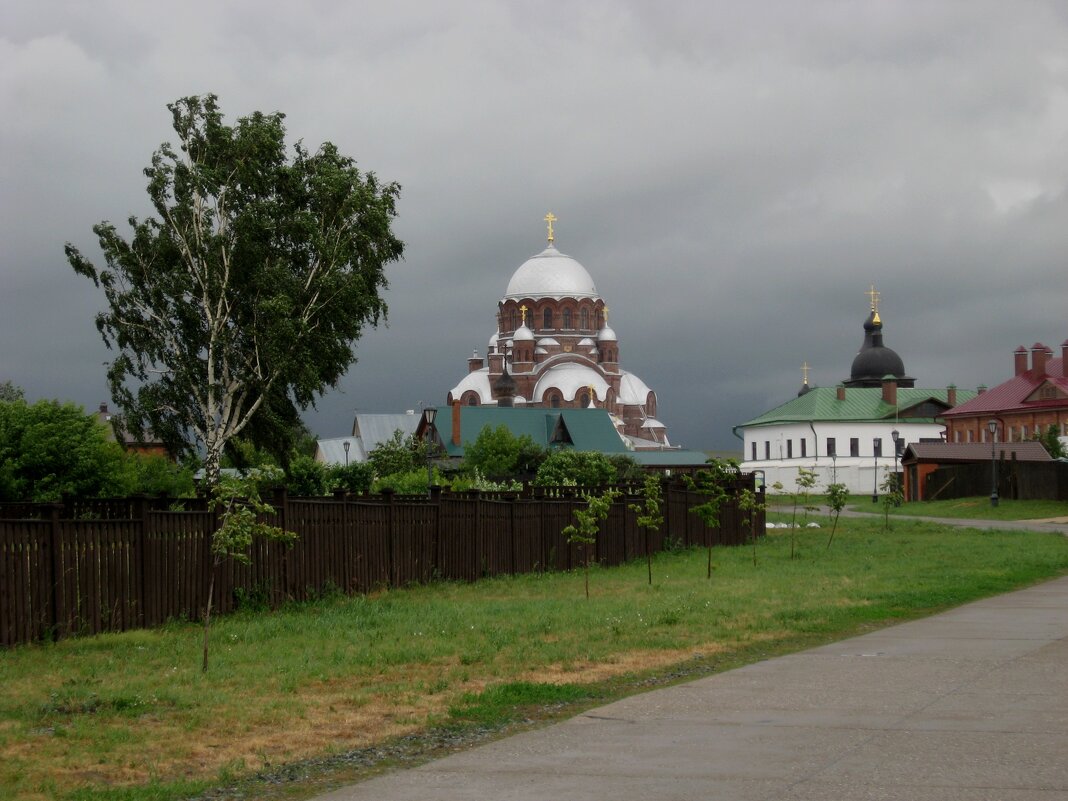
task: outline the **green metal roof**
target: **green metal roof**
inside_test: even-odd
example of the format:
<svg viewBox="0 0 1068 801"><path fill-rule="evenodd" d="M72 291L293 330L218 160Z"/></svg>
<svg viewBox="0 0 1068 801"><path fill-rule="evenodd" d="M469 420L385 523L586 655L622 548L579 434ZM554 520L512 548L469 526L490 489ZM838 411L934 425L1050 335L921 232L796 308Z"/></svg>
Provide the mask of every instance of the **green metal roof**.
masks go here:
<svg viewBox="0 0 1068 801"><path fill-rule="evenodd" d="M537 444L544 447L567 445L579 450L607 453L627 453L626 447L616 431L608 413L601 409L558 409L481 406L460 406L461 446L452 443L452 409L446 406L438 408L435 420L435 428L449 456L462 456L466 444L474 441L485 427L495 428L503 425L516 437L527 435Z"/></svg>
<svg viewBox="0 0 1068 801"><path fill-rule="evenodd" d="M706 453L692 450L674 449L631 451L627 455L640 465L649 467L654 466L672 467L683 466L705 466L709 457Z"/></svg>
<svg viewBox="0 0 1068 801"><path fill-rule="evenodd" d="M909 411L927 401L934 401L948 408L948 389L897 388L898 405L884 403L881 387L846 387L845 400L838 400L836 387L816 387L803 394L741 425L746 426L759 426L795 422L877 421L897 416L899 420L916 422L931 421L934 417L924 416L910 416ZM975 396L975 391L957 390L957 404L969 400Z"/></svg>

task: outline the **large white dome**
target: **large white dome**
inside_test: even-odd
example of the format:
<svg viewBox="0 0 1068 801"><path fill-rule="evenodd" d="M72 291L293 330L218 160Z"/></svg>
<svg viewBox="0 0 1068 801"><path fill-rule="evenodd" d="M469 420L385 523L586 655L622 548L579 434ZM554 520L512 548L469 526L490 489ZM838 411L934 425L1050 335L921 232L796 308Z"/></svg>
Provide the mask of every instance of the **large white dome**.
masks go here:
<svg viewBox="0 0 1068 801"><path fill-rule="evenodd" d="M529 259L516 270L508 284L505 298L531 298L598 297L592 277L580 263L568 256L561 253L551 245L544 251Z"/></svg>

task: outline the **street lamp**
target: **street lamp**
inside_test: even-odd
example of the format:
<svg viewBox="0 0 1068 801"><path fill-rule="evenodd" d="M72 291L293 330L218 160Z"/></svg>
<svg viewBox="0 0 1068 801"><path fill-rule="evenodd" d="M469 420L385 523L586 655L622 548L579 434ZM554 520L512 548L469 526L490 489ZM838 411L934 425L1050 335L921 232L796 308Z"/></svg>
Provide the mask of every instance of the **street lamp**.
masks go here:
<svg viewBox="0 0 1068 801"><path fill-rule="evenodd" d="M899 433L896 429L891 431L891 435L894 445L894 486L895 494L899 490L900 486L898 482L898 461L901 454L901 446L903 442L900 437ZM901 502L900 494L895 495L895 506L900 506Z"/></svg>
<svg viewBox="0 0 1068 801"><path fill-rule="evenodd" d="M343 447L345 455L345 466L348 467L349 463L349 459L350 443L347 439L343 443Z"/></svg>
<svg viewBox="0 0 1068 801"><path fill-rule="evenodd" d="M424 417L427 425L426 430L427 448L426 452L428 484L427 492L429 498L430 494L432 481L432 448L434 440L434 422L437 411L435 407L429 407L424 410Z"/></svg>
<svg viewBox="0 0 1068 801"><path fill-rule="evenodd" d="M991 507L997 507L999 503L998 488L996 450L995 446L997 427L998 427L996 419L989 419L987 426L990 434L991 444L992 478L992 489L990 497Z"/></svg>
<svg viewBox="0 0 1068 801"><path fill-rule="evenodd" d="M878 503L878 453L874 451L874 471L873 486L872 503Z"/></svg>

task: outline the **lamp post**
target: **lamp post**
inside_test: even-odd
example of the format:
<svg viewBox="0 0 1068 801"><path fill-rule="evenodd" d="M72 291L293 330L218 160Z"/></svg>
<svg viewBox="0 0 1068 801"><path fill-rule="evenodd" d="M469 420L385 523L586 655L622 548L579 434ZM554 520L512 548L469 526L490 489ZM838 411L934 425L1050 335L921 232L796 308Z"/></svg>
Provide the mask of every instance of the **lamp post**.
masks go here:
<svg viewBox="0 0 1068 801"><path fill-rule="evenodd" d="M429 407L424 410L424 417L427 423L426 432L427 448L426 452L428 485L427 492L430 497L432 479L432 447L434 440L434 422L436 414L436 408Z"/></svg>
<svg viewBox="0 0 1068 801"><path fill-rule="evenodd" d="M873 486L872 503L878 503L878 454L874 453L874 471Z"/></svg>
<svg viewBox="0 0 1068 801"><path fill-rule="evenodd" d="M837 483L836 458L836 453L831 453L832 467L832 483Z"/></svg>
<svg viewBox="0 0 1068 801"><path fill-rule="evenodd" d="M350 443L347 439L343 443L343 447L345 455L345 466L348 467L349 463L349 459Z"/></svg>
<svg viewBox="0 0 1068 801"><path fill-rule="evenodd" d="M901 452L901 447L902 441L899 433L896 429L891 432L894 448L894 478L895 506L900 506L901 502L900 488L898 476L898 463Z"/></svg>
<svg viewBox="0 0 1068 801"><path fill-rule="evenodd" d="M996 440L997 422L995 419L990 419L987 425L991 441L992 483L992 489L990 497L991 507L997 507L999 503L998 488L996 450L995 444Z"/></svg>

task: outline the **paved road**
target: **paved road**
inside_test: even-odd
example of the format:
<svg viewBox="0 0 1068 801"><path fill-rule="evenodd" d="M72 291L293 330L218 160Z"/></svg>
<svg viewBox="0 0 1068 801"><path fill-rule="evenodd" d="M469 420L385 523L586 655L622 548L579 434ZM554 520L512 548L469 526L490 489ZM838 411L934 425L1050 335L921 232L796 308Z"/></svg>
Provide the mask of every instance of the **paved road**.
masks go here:
<svg viewBox="0 0 1068 801"><path fill-rule="evenodd" d="M1066 577L1039 586L971 604L940 615L613 703L544 729L520 734L412 769L373 779L321 797L319 801L443 801L557 799L565 800L672 801L676 799L898 801L1065 801L1068 797L1068 581Z"/></svg>

